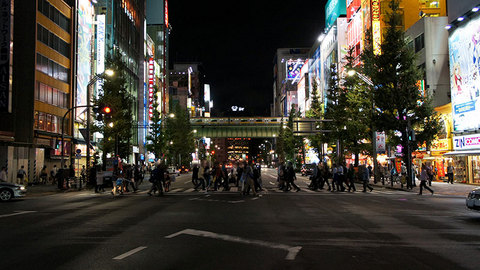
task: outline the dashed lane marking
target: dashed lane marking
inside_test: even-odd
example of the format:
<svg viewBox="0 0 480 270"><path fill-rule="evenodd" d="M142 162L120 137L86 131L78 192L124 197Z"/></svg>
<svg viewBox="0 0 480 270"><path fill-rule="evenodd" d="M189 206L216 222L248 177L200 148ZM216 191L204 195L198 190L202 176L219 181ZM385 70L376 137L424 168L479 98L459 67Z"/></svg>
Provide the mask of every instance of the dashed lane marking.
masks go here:
<svg viewBox="0 0 480 270"><path fill-rule="evenodd" d="M20 215L32 213L38 212L36 211L15 211L15 213L9 214L0 215L0 218L15 216Z"/></svg>
<svg viewBox="0 0 480 270"><path fill-rule="evenodd" d="M142 250L148 248L145 246L142 246L138 247L127 252L113 258L115 260L121 260L134 254Z"/></svg>

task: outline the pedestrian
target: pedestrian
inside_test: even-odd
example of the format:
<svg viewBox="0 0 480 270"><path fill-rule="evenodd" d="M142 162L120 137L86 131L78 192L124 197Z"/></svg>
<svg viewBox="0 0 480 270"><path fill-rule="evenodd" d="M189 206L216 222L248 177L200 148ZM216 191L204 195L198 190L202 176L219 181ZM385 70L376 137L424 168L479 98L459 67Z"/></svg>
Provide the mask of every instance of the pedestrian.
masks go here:
<svg viewBox="0 0 480 270"><path fill-rule="evenodd" d="M83 182L85 182L86 178L86 170L85 165L82 165L81 173L80 174L82 183ZM96 178L94 178L89 181L94 181L92 180Z"/></svg>
<svg viewBox="0 0 480 270"><path fill-rule="evenodd" d="M320 184L320 189L324 189L324 185L327 184L328 188L328 191L331 191L331 187L329 182L328 181L328 180L330 176L330 171L327 164L324 162L322 162L320 176L321 183Z"/></svg>
<svg viewBox="0 0 480 270"><path fill-rule="evenodd" d="M341 191L341 192L345 191L345 187L344 187L343 183L345 180L345 174L344 172L346 171L344 167L341 163L338 163L337 170L337 179L336 183L337 187L337 191Z"/></svg>
<svg viewBox="0 0 480 270"><path fill-rule="evenodd" d="M450 162L447 168L447 175L448 181L447 183L453 184L454 178L454 168L451 162Z"/></svg>
<svg viewBox="0 0 480 270"><path fill-rule="evenodd" d="M165 171L164 167L162 163L159 163L153 170L151 174L150 181L152 185L148 193L146 193L150 196L152 195L152 191L155 195L155 192L159 192L157 196L162 196L163 194L163 188L162 186L164 181L165 175Z"/></svg>
<svg viewBox="0 0 480 270"><path fill-rule="evenodd" d="M193 165L192 174L192 183L194 187L195 190L196 188L199 180L198 179L198 177L199 169L197 165L195 165L197 164Z"/></svg>
<svg viewBox="0 0 480 270"><path fill-rule="evenodd" d="M223 162L222 166L221 171L222 169L223 186L223 190L225 191L228 191L230 189L229 186L229 177L225 162L224 164Z"/></svg>
<svg viewBox="0 0 480 270"><path fill-rule="evenodd" d="M295 188L297 193L301 190L300 189L294 182L295 179L296 181L296 175L293 167L293 163L290 161L289 161L287 166L286 175L286 186L284 190L285 192L290 190L291 188Z"/></svg>
<svg viewBox="0 0 480 270"><path fill-rule="evenodd" d="M54 184L55 186L56 180L56 176L58 172L58 169L56 165L55 164L50 172L50 178L53 186Z"/></svg>
<svg viewBox="0 0 480 270"><path fill-rule="evenodd" d="M204 174L205 166L205 162L206 161L202 160L198 169L198 174L197 178L198 180L196 186L193 188L197 191L201 184L202 187L202 190L205 190L205 181Z"/></svg>
<svg viewBox="0 0 480 270"><path fill-rule="evenodd" d="M284 190L286 186L286 169L285 164L283 160L281 160L279 165L277 169L277 178L278 186L280 190Z"/></svg>
<svg viewBox="0 0 480 270"><path fill-rule="evenodd" d="M241 185L241 181L240 181L243 174L243 164L242 162L238 162L237 164L236 177L236 187L240 187L238 186Z"/></svg>
<svg viewBox="0 0 480 270"><path fill-rule="evenodd" d="M28 179L27 181L25 181L26 177L26 173L24 169L24 168L23 164L19 170L18 169L17 176L17 184L25 185L25 187L28 183Z"/></svg>
<svg viewBox="0 0 480 270"><path fill-rule="evenodd" d="M205 180L206 185L205 192L206 193L207 193L211 185L211 181L212 171L210 167L210 165L207 160L205 163L205 164L203 176Z"/></svg>
<svg viewBox="0 0 480 270"><path fill-rule="evenodd" d="M59 190L63 190L64 188L64 184L65 176L66 172L65 171L67 167L64 164L64 168L60 168L57 172L55 176L56 182L57 182L57 186Z"/></svg>
<svg viewBox="0 0 480 270"><path fill-rule="evenodd" d="M4 165L1 169L0 174L0 182L7 182L7 173L6 168Z"/></svg>
<svg viewBox="0 0 480 270"><path fill-rule="evenodd" d="M252 190L253 196L256 196L257 194L255 189L254 174L252 165L252 161L250 161L249 160L248 165L246 161L244 161L244 170L243 174L245 175L244 178L245 184L243 192L243 195L249 195L250 188Z"/></svg>
<svg viewBox="0 0 480 270"><path fill-rule="evenodd" d="M40 183L42 184L46 184L48 175L47 172L47 167L45 164L42 168L42 171L41 169L39 177L40 179Z"/></svg>
<svg viewBox="0 0 480 270"><path fill-rule="evenodd" d="M373 188L369 185L370 175L370 170L364 165L363 164L360 168L360 173L363 184L363 192L366 192L367 188L371 191L369 192L373 191Z"/></svg>
<svg viewBox="0 0 480 270"><path fill-rule="evenodd" d="M434 175L433 170L431 164L426 164L426 167L427 177L428 175L427 179L428 185L431 186L432 184L433 177Z"/></svg>
<svg viewBox="0 0 480 270"><path fill-rule="evenodd" d="M318 185L320 176L320 169L321 171L320 165L321 167L320 163L316 164L315 164L312 175L310 177L311 182L310 183L308 187L309 189L314 190L314 191L318 189Z"/></svg>
<svg viewBox="0 0 480 270"><path fill-rule="evenodd" d="M422 195L423 188L424 188L430 191L433 196L434 193L435 192L426 185L427 181L429 181L428 168L425 164L422 164L420 176L420 190L418 195Z"/></svg>
<svg viewBox="0 0 480 270"><path fill-rule="evenodd" d="M356 190L355 183L355 169L353 164L351 163L350 162L347 172L347 182L348 192L352 191L355 192Z"/></svg>

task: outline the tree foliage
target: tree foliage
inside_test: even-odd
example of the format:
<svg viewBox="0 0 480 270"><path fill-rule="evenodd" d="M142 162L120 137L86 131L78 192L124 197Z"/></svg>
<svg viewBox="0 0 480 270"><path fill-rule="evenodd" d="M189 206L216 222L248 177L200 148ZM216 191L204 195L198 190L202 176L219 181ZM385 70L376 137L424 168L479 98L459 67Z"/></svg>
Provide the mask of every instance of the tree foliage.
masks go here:
<svg viewBox="0 0 480 270"><path fill-rule="evenodd" d="M431 105L431 99L428 94L420 92L417 82L423 78L416 65L415 53L407 44L402 27L402 15L399 6L399 0L391 0L389 4L390 12L386 15L385 26L386 30L383 37L380 54L374 54L371 31L368 31L365 49L362 55L365 74L370 77L374 85L372 88L375 107L373 118L375 129L379 131L385 131L391 134L400 132L402 136L390 136L389 141L394 145L401 144L403 148L403 155L407 163L407 145L413 151L418 148L418 143L409 141L407 131L410 127L416 131L417 139L429 143L439 131L438 119Z"/></svg>
<svg viewBox="0 0 480 270"><path fill-rule="evenodd" d="M159 91L158 86L154 85L154 98L152 106L153 106L153 110L147 138L147 142L146 149L154 154L156 158L162 158L167 150L167 139L165 133L164 126L162 122L162 115L159 106L158 99L158 95Z"/></svg>
<svg viewBox="0 0 480 270"><path fill-rule="evenodd" d="M174 117L170 117L166 119L165 124L165 131L168 143L167 146L167 154L168 160L173 160L175 164L180 165L189 165L192 159L191 153L195 151L195 143L193 133L190 122L188 113L177 104L174 108Z"/></svg>
<svg viewBox="0 0 480 270"><path fill-rule="evenodd" d="M114 71L114 75L111 77L104 76L104 79L102 87L98 94L98 98L93 101L96 106L101 104L108 105L112 110L110 119L106 119L102 122L96 122L94 126L94 131L100 132L104 137L100 143L99 147L103 152L105 158L106 153L115 153L122 158L128 158L131 152L131 143L133 126L134 122L133 115L133 108L134 98L127 88L127 82L125 77L126 65L123 61L119 52L116 51L112 54L107 56L106 63L106 68ZM112 122L113 126L108 125Z"/></svg>

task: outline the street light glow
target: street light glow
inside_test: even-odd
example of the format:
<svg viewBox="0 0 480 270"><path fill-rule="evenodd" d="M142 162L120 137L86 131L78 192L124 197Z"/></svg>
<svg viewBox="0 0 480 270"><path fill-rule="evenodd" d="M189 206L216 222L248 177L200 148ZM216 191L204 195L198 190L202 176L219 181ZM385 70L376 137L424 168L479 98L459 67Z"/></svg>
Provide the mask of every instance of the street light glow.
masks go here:
<svg viewBox="0 0 480 270"><path fill-rule="evenodd" d="M351 77L355 75L356 73L356 71L352 69L350 70L348 70L347 75Z"/></svg>
<svg viewBox="0 0 480 270"><path fill-rule="evenodd" d="M106 69L104 73L106 74L104 75L110 76L110 77L114 75L114 71L110 69Z"/></svg>
<svg viewBox="0 0 480 270"><path fill-rule="evenodd" d="M174 118L175 116L175 114L171 113L169 116L170 118Z"/></svg>
<svg viewBox="0 0 480 270"><path fill-rule="evenodd" d="M113 128L114 125L113 122L111 122L107 125L111 128Z"/></svg>

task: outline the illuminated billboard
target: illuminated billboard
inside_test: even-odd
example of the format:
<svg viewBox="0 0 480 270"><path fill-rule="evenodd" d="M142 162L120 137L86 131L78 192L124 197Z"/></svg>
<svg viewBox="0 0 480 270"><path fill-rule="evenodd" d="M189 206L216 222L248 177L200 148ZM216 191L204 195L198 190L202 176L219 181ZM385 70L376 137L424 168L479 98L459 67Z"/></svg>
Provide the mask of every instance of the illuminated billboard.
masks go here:
<svg viewBox="0 0 480 270"><path fill-rule="evenodd" d="M293 80L299 75L302 68L305 62L305 61L301 59L296 59L298 60L288 60L286 66L287 71L286 74L286 79L289 80Z"/></svg>
<svg viewBox="0 0 480 270"><path fill-rule="evenodd" d="M329 29L334 23L337 18L343 15L346 15L346 1L344 0L329 0L326 5L325 8L325 16L326 20L325 23L326 29Z"/></svg>
<svg viewBox="0 0 480 270"><path fill-rule="evenodd" d="M75 105L78 106L87 104L87 87L88 83L91 78L91 54L93 23L94 9L90 0L79 0L78 4L78 37L77 60L77 87ZM81 116L85 110L77 110L76 115L76 120L81 120Z"/></svg>
<svg viewBox="0 0 480 270"><path fill-rule="evenodd" d="M465 25L456 29L450 34L449 41L450 80L452 107L452 113L454 125L454 131L461 132L468 130L476 130L480 129L480 109L479 111L480 82L480 16L473 19Z"/></svg>
<svg viewBox="0 0 480 270"><path fill-rule="evenodd" d="M97 39L96 37L97 45L97 61L96 59L97 68L96 72L100 74L104 72L105 70L105 42L106 32L105 15L97 15ZM97 83L97 98L100 93L101 85L103 84L102 80L98 80Z"/></svg>

